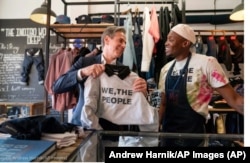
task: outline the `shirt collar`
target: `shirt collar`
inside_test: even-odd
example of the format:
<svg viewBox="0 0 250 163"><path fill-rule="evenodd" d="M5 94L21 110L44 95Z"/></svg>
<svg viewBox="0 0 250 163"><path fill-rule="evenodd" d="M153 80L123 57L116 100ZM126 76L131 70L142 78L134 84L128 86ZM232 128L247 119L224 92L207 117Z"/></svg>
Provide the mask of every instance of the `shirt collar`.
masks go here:
<svg viewBox="0 0 250 163"><path fill-rule="evenodd" d="M102 64L106 64L106 61L104 57L103 56L102 54L101 58L101 62ZM116 63L117 59L114 60L109 64L116 65Z"/></svg>

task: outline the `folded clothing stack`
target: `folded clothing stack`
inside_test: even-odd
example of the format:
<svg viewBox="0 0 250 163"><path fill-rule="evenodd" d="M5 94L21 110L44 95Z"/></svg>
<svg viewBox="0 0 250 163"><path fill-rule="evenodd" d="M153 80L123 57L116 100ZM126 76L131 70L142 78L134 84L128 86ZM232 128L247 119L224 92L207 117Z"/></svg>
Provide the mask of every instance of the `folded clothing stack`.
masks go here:
<svg viewBox="0 0 250 163"><path fill-rule="evenodd" d="M57 148L61 148L70 146L76 143L77 135L78 134L67 132L63 133L42 133L42 135L41 139L43 140L56 141L57 143Z"/></svg>

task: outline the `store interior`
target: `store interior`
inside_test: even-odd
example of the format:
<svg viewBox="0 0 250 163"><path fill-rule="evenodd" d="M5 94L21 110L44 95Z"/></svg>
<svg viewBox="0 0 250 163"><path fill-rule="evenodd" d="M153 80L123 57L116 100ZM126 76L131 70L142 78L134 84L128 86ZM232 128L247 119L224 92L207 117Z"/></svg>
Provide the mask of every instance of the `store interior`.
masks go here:
<svg viewBox="0 0 250 163"><path fill-rule="evenodd" d="M244 45L248 42L247 37L248 30L245 27L249 22L244 9L248 5L246 0L208 0L204 1L192 0L118 0L111 1L86 0L25 0L25 2L13 0L1 0L0 5L0 72L0 108L1 114L8 118L16 118L20 115L8 111L19 112L14 109L20 109L19 113L23 116L47 115L50 117L54 117L61 123L69 123L72 117L72 113L76 100L75 98L70 99L71 104L67 103L57 105L54 100L54 94L52 88L53 82L59 77L55 75L56 68L51 67L51 56L62 49L72 51L79 45L79 49L84 47L93 52L96 48L101 52L102 48L100 39L103 31L109 26L115 25L123 27L126 22L128 13L139 18L138 24L141 30L143 23L143 14L145 6L151 9L154 6L158 15L164 10L168 10L169 28L179 23L184 23L189 25L193 28L196 35L197 42L191 51L216 57L226 74L232 84L244 84L244 88L248 89L246 82L248 76L243 75L248 73L246 54L248 53L248 47ZM215 95L211 102L212 109L210 109L211 119L206 127L207 132L211 134L208 138L210 145L219 146L218 142L211 140L219 140L223 139L228 140L239 139L244 142L244 146L250 145L250 141L243 138L247 137L248 131L245 124L247 124L247 116L249 111L245 110L244 117L240 115L232 113L232 109L228 105L223 102L220 103L221 98ZM159 107L157 91L157 85L159 80L160 70L167 61L167 58L161 57L154 57L157 61L165 61L156 63L153 78L150 73L140 73L139 67L140 63L135 61L133 71L137 72L141 77L145 78L150 89L148 99L149 103L155 107ZM132 136L146 138L140 142L149 143L153 139L161 137L170 137L174 135L166 135L159 133L146 133L141 135L137 133L112 133L101 132L89 135L88 140L95 142L100 141L95 157L98 161L102 161L104 158L100 149L108 146L105 141L105 136ZM24 68L24 53L28 53L41 54L42 60L35 62ZM227 53L233 57L226 61L218 56L224 50L223 45L228 45L228 49ZM243 4L243 16L236 18L231 17L232 13L241 8ZM85 141L81 147L77 151L79 157L81 153L80 149L84 151L91 147ZM209 44L213 38L218 53L212 53ZM34 15L42 11L41 7L46 7L46 13L40 18ZM37 62L42 62L44 67L39 70L36 66ZM69 65L64 64L64 69L70 69ZM187 135L186 137L191 140L193 135ZM244 91L244 96L248 97L248 92ZM248 108L248 100L243 106ZM55 77L48 79L48 75ZM66 72L57 72L61 75ZM223 124L223 128L220 128L220 124ZM78 158L84 160L89 158ZM221 134L226 137L220 137ZM236 48L240 46L240 50Z"/></svg>

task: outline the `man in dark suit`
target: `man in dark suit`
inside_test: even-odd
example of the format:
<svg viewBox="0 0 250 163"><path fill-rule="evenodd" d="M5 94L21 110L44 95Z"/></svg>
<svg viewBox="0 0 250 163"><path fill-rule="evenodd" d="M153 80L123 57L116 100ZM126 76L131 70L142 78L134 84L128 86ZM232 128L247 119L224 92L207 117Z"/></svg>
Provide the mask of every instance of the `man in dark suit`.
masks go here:
<svg viewBox="0 0 250 163"><path fill-rule="evenodd" d="M84 104L84 83L88 76L98 77L102 73L104 72L105 68L105 64L123 65L117 60L122 55L126 45L126 30L122 27L114 26L110 26L104 31L101 38L103 50L103 53L100 55L88 57L81 57L71 68L68 72L58 78L53 85L53 91L57 94L65 92L75 90L78 86L79 90L79 99L77 104L73 111L73 115L71 123L81 126L81 120L80 122L81 112L82 108ZM133 85L133 90L136 91L143 92L146 96L147 90L147 85L146 81L138 76ZM124 126L119 126L111 123L104 120L99 121L101 126L114 126L107 129L116 130L121 129L125 130L129 130L130 127Z"/></svg>

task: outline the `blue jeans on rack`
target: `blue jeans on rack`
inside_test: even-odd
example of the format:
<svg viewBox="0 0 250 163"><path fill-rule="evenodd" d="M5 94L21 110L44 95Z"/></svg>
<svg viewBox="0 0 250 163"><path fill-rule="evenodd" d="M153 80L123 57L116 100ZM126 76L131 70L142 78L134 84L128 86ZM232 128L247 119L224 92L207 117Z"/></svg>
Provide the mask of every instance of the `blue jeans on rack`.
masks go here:
<svg viewBox="0 0 250 163"><path fill-rule="evenodd" d="M25 85L28 85L29 83L29 76L33 63L35 64L38 74L38 84L43 85L44 83L44 70L45 68L44 63L43 50L40 48L27 48L29 49L25 49L25 54L23 62L21 76L22 76L21 83Z"/></svg>

